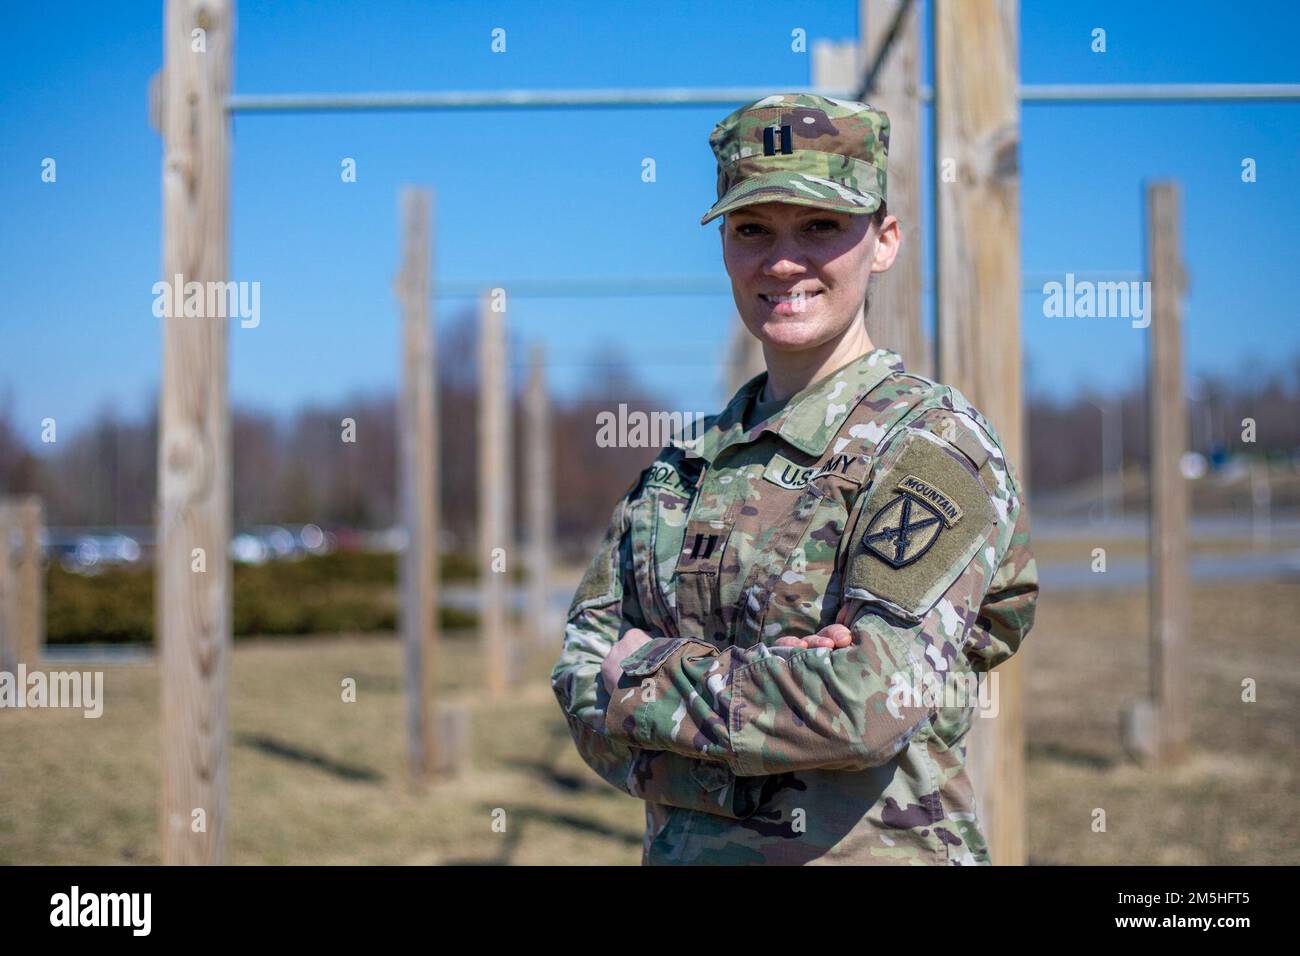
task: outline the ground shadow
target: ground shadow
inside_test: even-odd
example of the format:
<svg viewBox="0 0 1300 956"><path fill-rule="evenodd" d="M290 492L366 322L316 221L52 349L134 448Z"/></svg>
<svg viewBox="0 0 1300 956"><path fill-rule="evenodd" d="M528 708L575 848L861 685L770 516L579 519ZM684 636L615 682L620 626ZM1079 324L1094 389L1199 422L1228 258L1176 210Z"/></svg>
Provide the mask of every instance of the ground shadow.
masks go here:
<svg viewBox="0 0 1300 956"><path fill-rule="evenodd" d="M1108 770L1120 762L1118 758L1097 752L1071 748L1056 742L1040 743L1030 743L1026 744L1026 760L1039 759L1053 763L1084 767L1096 770Z"/></svg>
<svg viewBox="0 0 1300 956"><path fill-rule="evenodd" d="M527 807L509 810L508 827L502 836L501 845L495 856L481 858L454 858L441 861L441 865L454 866L509 866L514 862L513 857L521 843L525 827L531 822L535 822L589 834L618 842L631 848L641 848L643 837L630 835L624 831L575 815ZM497 808L489 804L483 804L481 808L490 813Z"/></svg>
<svg viewBox="0 0 1300 956"><path fill-rule="evenodd" d="M616 841L625 845L640 848L644 839L640 834L632 835L623 830L592 820L572 814L536 808L523 808L512 811L513 817L565 828Z"/></svg>
<svg viewBox="0 0 1300 956"><path fill-rule="evenodd" d="M341 779L360 782L377 783L384 779L383 775L369 768L344 763L284 741L263 734L241 734L236 737L236 744L247 746L268 755L318 769Z"/></svg>

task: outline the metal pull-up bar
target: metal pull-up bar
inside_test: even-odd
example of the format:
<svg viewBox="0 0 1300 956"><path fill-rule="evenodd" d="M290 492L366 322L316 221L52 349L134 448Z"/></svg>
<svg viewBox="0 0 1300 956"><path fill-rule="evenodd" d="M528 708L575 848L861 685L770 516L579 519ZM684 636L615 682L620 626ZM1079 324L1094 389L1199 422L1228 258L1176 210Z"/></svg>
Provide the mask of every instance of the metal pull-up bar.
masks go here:
<svg viewBox="0 0 1300 956"><path fill-rule="evenodd" d="M727 87L698 89L680 88L632 88L529 90L249 94L232 94L224 100L229 114L252 113L400 111L433 111L463 109L518 109L729 106L750 102L771 94L771 87ZM1239 83L1175 83L1171 84L1034 84L1018 86L1018 98L1023 105L1096 104L1252 102L1300 102L1300 83L1249 84ZM838 98L855 98L856 91L818 88L814 92ZM933 88L923 87L918 91L922 101L933 101Z"/></svg>

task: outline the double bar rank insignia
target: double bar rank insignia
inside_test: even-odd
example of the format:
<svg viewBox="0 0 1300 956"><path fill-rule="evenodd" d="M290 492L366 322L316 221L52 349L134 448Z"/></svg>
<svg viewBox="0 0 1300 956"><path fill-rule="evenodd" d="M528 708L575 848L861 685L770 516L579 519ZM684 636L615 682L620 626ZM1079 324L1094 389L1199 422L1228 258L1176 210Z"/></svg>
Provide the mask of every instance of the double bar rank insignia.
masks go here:
<svg viewBox="0 0 1300 956"><path fill-rule="evenodd" d="M950 497L929 483L912 475L908 475L896 484L897 493L878 510L872 518L862 538L863 548L895 569L906 567L918 560L929 550L944 529L953 527L962 518L962 510Z"/></svg>

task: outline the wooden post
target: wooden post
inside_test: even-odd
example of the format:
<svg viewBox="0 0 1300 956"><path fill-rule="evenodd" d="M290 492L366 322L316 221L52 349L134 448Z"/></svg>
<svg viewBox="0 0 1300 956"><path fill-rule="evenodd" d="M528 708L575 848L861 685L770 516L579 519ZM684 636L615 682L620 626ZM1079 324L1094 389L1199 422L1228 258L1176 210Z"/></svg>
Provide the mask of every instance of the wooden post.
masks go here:
<svg viewBox="0 0 1300 956"><path fill-rule="evenodd" d="M1182 373L1182 297L1185 285L1180 236L1180 190L1174 182L1158 182L1147 186L1147 265L1151 283L1150 369L1148 410L1151 447L1150 481L1151 499L1150 553L1152 568L1150 595L1151 619L1150 669L1152 698L1157 710L1158 754L1165 763L1180 760L1187 746L1189 720L1187 678L1184 645L1187 632L1189 592L1187 576L1187 491L1180 460L1187 449L1187 412Z"/></svg>
<svg viewBox="0 0 1300 956"><path fill-rule="evenodd" d="M485 651L486 683L492 697L501 697L509 684L513 667L507 632L507 607L514 556L511 552L510 517L511 475L509 457L509 388L506 357L505 290L496 288L482 297L480 315L479 486L479 536L481 597L480 618Z"/></svg>
<svg viewBox="0 0 1300 956"><path fill-rule="evenodd" d="M852 41L818 40L813 44L811 70L814 91L825 91L840 95L856 87L858 77L857 72L858 44Z"/></svg>
<svg viewBox="0 0 1300 956"><path fill-rule="evenodd" d="M1021 395L1018 44L1018 0L965 0L933 4L936 233L937 305L940 377L966 395L993 423L1018 474L1023 476ZM1022 654L998 668L999 717L975 720L968 753L979 815L994 864L1021 865L1025 862L1024 749L1022 702Z"/></svg>
<svg viewBox="0 0 1300 956"><path fill-rule="evenodd" d="M15 559L18 548L18 538L13 523L12 509L6 500L0 498L0 671L15 673L19 657L19 641L16 623L16 604Z"/></svg>
<svg viewBox="0 0 1300 956"><path fill-rule="evenodd" d="M409 773L413 783L422 784L438 769L436 734L432 731L430 701L435 671L438 633L437 610L439 579L437 538L439 493L435 463L438 443L435 345L431 323L431 294L430 283L432 196L430 190L407 188L401 195L403 241L402 264L396 285L403 315L402 388L399 411L400 497L406 544L402 554L400 587Z"/></svg>
<svg viewBox="0 0 1300 956"><path fill-rule="evenodd" d="M162 795L161 812L163 864L221 864L224 856L227 778L227 723L226 690L231 628L231 597L229 560L231 488L225 317L186 317L178 295L163 320L163 352L159 427L156 583L156 615L161 675ZM228 0L165 0L162 110L163 276L167 283L226 281L228 270L229 124L224 103L231 86L235 6Z"/></svg>
<svg viewBox="0 0 1300 956"><path fill-rule="evenodd" d="M876 72L875 89L866 91L866 100L886 113L890 120L887 184L887 210L899 220L903 241L899 257L888 272L871 276L868 327L874 344L898 351L907 369L925 376L932 376L933 359L922 324L922 232L920 228L921 155L920 60L920 33L918 3L907 0L859 0L860 58L858 73L861 77L881 57L883 44L899 11L906 7L901 25Z"/></svg>
<svg viewBox="0 0 1300 956"><path fill-rule="evenodd" d="M1271 491L1268 460L1255 460L1250 465L1252 509L1252 548L1258 550L1267 548L1271 539Z"/></svg>
<svg viewBox="0 0 1300 956"><path fill-rule="evenodd" d="M551 435L550 406L547 393L544 346L534 343L530 357L530 375L524 405L527 451L528 479L526 488L529 528L529 619L537 645L558 642L559 633L553 633L549 602L549 574L552 557L552 542L554 519L554 483L551 456Z"/></svg>
<svg viewBox="0 0 1300 956"><path fill-rule="evenodd" d="M13 556L16 605L14 621L16 629L18 660L33 668L40 664L44 642L44 600L43 559L40 541L43 512L40 498L35 495L23 495L12 501L10 505L18 536L17 551Z"/></svg>

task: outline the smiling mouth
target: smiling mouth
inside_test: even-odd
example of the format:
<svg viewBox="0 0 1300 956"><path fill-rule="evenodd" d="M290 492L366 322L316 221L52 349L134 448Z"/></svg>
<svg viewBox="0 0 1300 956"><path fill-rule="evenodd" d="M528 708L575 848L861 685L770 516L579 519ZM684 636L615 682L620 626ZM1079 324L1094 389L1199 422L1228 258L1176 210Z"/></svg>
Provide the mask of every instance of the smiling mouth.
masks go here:
<svg viewBox="0 0 1300 956"><path fill-rule="evenodd" d="M759 294L760 298L769 303L774 304L792 303L801 299L806 301L815 297L821 294L821 289L810 293L792 294Z"/></svg>

